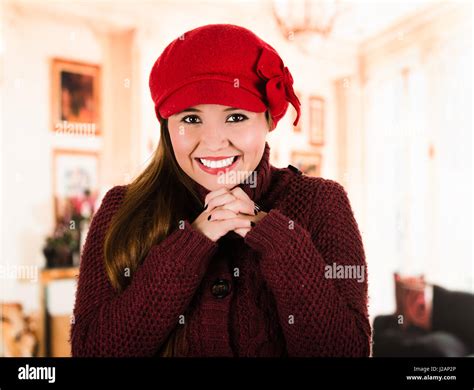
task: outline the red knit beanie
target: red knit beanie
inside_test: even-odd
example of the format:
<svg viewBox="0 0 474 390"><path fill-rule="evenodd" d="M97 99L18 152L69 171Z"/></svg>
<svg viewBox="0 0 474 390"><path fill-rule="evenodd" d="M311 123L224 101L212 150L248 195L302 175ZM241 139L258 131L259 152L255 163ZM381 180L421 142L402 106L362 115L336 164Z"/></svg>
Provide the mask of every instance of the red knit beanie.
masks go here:
<svg viewBox="0 0 474 390"><path fill-rule="evenodd" d="M187 108L201 104L217 104L239 108L254 112L263 112L268 109L273 120L272 131L286 112L289 101L294 107L297 113L294 125L298 122L300 114L300 103L294 92L292 75L274 48L262 40L249 30L235 25L225 24L213 24L200 27L185 33L167 46L155 63L150 74L149 84L157 117L165 119Z"/></svg>

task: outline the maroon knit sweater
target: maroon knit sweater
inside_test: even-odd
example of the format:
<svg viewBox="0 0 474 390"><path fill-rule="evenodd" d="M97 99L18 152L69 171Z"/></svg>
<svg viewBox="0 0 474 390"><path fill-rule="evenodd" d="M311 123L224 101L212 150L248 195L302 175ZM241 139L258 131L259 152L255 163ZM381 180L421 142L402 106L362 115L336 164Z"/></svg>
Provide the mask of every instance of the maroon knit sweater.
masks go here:
<svg viewBox="0 0 474 390"><path fill-rule="evenodd" d="M130 284L120 295L113 291L105 271L103 252L104 237L111 218L119 207L126 191L126 186L113 187L106 195L92 222L82 256L71 336L72 356L154 356L183 317L186 324L187 356L369 356L371 332L367 310L367 274L362 241L345 189L336 182L302 175L296 169L272 167L269 162L269 144L257 168L257 186L252 189L250 184L240 184L244 191L268 214L251 229L244 239L233 232L214 242L191 226L192 221L186 220L184 229L176 229L164 241L153 247L134 275ZM364 282L353 278L329 278L325 271L326 265L364 266ZM202 200L209 191L195 183Z"/></svg>

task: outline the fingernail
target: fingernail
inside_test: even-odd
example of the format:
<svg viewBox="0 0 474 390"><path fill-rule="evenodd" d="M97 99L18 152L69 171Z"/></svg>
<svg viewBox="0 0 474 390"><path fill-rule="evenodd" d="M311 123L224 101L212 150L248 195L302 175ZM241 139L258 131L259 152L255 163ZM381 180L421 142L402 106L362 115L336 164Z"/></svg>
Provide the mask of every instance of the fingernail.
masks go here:
<svg viewBox="0 0 474 390"><path fill-rule="evenodd" d="M211 215L209 215L207 219L208 219L208 222L211 218Z"/></svg>
<svg viewBox="0 0 474 390"><path fill-rule="evenodd" d="M255 225L255 224L252 220L251 222L251 226L254 227Z"/></svg>
<svg viewBox="0 0 474 390"><path fill-rule="evenodd" d="M208 206L207 204L206 204L203 210L206 210Z"/></svg>

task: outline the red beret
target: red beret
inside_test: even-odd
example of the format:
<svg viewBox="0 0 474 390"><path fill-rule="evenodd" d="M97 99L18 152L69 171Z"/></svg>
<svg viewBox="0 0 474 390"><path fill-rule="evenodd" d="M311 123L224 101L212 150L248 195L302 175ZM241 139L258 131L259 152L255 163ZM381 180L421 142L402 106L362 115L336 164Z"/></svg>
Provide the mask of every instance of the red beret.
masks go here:
<svg viewBox="0 0 474 390"><path fill-rule="evenodd" d="M168 45L155 63L150 74L149 84L157 117L164 119L187 108L200 104L217 104L239 108L255 112L263 112L269 110L274 123L273 130L286 111L290 102L298 113L293 125L298 123L300 112L300 103L294 92L292 75L274 48L262 40L249 30L239 26L227 24L210 24L188 31Z"/></svg>

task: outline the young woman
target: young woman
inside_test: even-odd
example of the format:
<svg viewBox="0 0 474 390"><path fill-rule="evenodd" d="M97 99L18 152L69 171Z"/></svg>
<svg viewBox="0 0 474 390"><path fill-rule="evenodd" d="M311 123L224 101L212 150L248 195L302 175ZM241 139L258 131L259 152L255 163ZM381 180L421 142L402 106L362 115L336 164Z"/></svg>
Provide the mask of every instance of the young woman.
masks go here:
<svg viewBox="0 0 474 390"><path fill-rule="evenodd" d="M171 43L157 60L150 74L150 88L161 130L161 137L153 161L130 185L113 187L106 195L92 222L82 257L71 336L72 356L369 356L371 332L367 312L367 282L363 244L345 190L334 181L304 176L294 167L282 169L270 165L267 137L292 103L299 117L300 103L294 93L292 76L274 49L248 30L237 26L216 24L204 26L188 32Z"/></svg>

